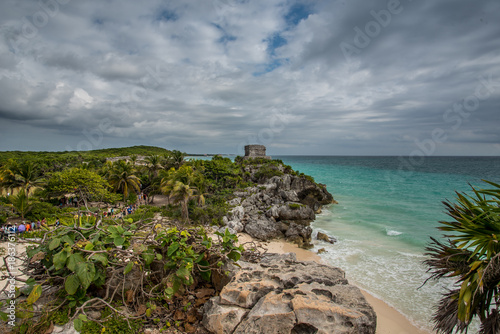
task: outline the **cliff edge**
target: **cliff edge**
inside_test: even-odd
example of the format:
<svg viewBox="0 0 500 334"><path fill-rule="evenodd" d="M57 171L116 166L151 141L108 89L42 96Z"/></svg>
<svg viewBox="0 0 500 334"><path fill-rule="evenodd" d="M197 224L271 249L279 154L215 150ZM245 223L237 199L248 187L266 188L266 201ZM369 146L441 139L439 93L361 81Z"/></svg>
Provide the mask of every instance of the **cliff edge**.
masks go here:
<svg viewBox="0 0 500 334"><path fill-rule="evenodd" d="M232 233L245 232L255 238L265 241L275 238L284 238L288 241L293 242L304 248L312 248L311 241L312 228L308 225L315 219L315 215L320 212L323 205L335 203L332 195L327 191L326 186L315 182L312 178L304 175L298 175L288 166L279 163L247 164L243 165L248 179L259 184L234 193L234 198L228 202L232 207L228 215L223 218L224 223Z"/></svg>

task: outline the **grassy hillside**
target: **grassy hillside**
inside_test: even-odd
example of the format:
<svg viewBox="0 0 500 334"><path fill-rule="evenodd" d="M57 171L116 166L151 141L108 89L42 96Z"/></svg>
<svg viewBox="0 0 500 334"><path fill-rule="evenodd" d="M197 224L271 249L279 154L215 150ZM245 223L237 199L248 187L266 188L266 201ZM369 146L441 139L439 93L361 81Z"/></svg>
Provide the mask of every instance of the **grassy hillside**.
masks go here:
<svg viewBox="0 0 500 334"><path fill-rule="evenodd" d="M94 160L100 160L111 157L137 155L141 155L145 156L152 155L162 155L170 152L169 150L162 148L150 146L131 146L133 147L103 149L88 151L64 151L58 152L36 151L0 151L0 166L5 165L9 159L20 161L29 160L44 165L48 164L51 165L55 164L69 166L85 162L90 162Z"/></svg>

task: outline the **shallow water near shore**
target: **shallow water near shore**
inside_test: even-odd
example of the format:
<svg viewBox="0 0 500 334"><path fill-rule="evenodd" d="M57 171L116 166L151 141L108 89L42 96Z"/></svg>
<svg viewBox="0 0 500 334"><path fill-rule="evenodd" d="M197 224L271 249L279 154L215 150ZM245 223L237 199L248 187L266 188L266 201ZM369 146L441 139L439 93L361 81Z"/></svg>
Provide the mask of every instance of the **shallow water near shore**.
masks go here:
<svg viewBox="0 0 500 334"><path fill-rule="evenodd" d="M342 268L351 282L363 288L395 308L421 328L432 331L430 320L434 306L440 298L440 294L452 286L452 282L429 282L422 286L428 275L422 262L425 258L424 247L430 240L430 236L441 237L441 232L436 229L439 220L447 220L442 201L455 199L455 191L471 193L468 183L480 187L489 187L481 179L499 182L500 157L429 157L416 161L395 157L336 157L276 156L297 170L314 177L317 182L325 184L339 204L327 206L312 225L315 231L322 231L338 239L335 245L317 241L315 248L325 248L328 252L321 255L326 262Z"/></svg>

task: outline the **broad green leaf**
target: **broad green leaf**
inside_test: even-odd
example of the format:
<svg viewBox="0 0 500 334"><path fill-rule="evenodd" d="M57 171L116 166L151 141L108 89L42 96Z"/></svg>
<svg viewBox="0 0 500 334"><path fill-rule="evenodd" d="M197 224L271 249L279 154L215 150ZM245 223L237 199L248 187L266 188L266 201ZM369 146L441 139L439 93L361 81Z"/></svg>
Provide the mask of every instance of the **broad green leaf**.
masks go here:
<svg viewBox="0 0 500 334"><path fill-rule="evenodd" d="M80 285L80 282L77 276L73 274L67 277L65 283L65 289L68 294L71 295L75 294L77 290Z"/></svg>
<svg viewBox="0 0 500 334"><path fill-rule="evenodd" d="M26 301L28 305L31 305L37 301L40 297L42 292L42 288L41 285L35 285L28 297Z"/></svg>
<svg viewBox="0 0 500 334"><path fill-rule="evenodd" d="M85 248L83 249L88 250L93 250L94 248L94 244L92 242L88 242L85 246Z"/></svg>
<svg viewBox="0 0 500 334"><path fill-rule="evenodd" d="M68 235L66 235L62 237L61 241L65 243L67 243L71 246L75 245L74 244L74 237L73 239Z"/></svg>
<svg viewBox="0 0 500 334"><path fill-rule="evenodd" d="M149 252L145 253L142 253L141 255L145 261L146 265L148 265L152 263L155 257L154 253L150 253Z"/></svg>
<svg viewBox="0 0 500 334"><path fill-rule="evenodd" d="M206 269L200 270L200 274L202 278L206 281L210 282L211 278L211 271L209 268L210 264L209 262L205 260L201 260L198 264L201 266L208 268Z"/></svg>
<svg viewBox="0 0 500 334"><path fill-rule="evenodd" d="M157 253L156 255L156 259L160 261L162 260L163 256L161 254Z"/></svg>
<svg viewBox="0 0 500 334"><path fill-rule="evenodd" d="M80 318L76 318L75 320L74 318L74 327L76 331L81 332L83 326L83 322Z"/></svg>
<svg viewBox="0 0 500 334"><path fill-rule="evenodd" d="M94 264L89 262L81 262L76 264L76 273L85 291L88 287L89 287L93 280L96 272Z"/></svg>
<svg viewBox="0 0 500 334"><path fill-rule="evenodd" d="M105 283L106 279L105 271L104 273L101 269L97 269L94 279L93 283L98 287L100 287Z"/></svg>
<svg viewBox="0 0 500 334"><path fill-rule="evenodd" d="M7 322L8 320L8 314L4 312L0 311L0 320L5 321L3 322Z"/></svg>
<svg viewBox="0 0 500 334"><path fill-rule="evenodd" d="M211 280L211 271L207 270L209 271L201 271L200 274L202 278L203 279L208 282L212 281Z"/></svg>
<svg viewBox="0 0 500 334"><path fill-rule="evenodd" d="M204 259L205 253L203 253L199 255L195 261L196 263L200 263L200 261L202 261Z"/></svg>
<svg viewBox="0 0 500 334"><path fill-rule="evenodd" d="M61 242L61 239L59 238L54 238L49 244L49 250L53 250L57 248L57 246L58 248Z"/></svg>
<svg viewBox="0 0 500 334"><path fill-rule="evenodd" d="M233 250L228 254L228 258L229 258L234 261L235 261L235 262L239 260L241 256L241 255L242 254L237 251Z"/></svg>
<svg viewBox="0 0 500 334"><path fill-rule="evenodd" d="M168 249L167 254L168 257L171 257L173 253L177 251L179 248L179 243L177 242L175 242L171 244Z"/></svg>
<svg viewBox="0 0 500 334"><path fill-rule="evenodd" d="M118 236L114 238L114 241L113 241L116 246L120 246L124 244L125 240L122 236Z"/></svg>
<svg viewBox="0 0 500 334"><path fill-rule="evenodd" d="M83 314L79 314L78 317L80 319L85 322L89 320L88 319L87 316Z"/></svg>
<svg viewBox="0 0 500 334"><path fill-rule="evenodd" d="M74 253L69 256L67 264L68 269L69 269L74 272L76 271L76 265L81 262L85 262L85 260L81 254L79 253Z"/></svg>
<svg viewBox="0 0 500 334"><path fill-rule="evenodd" d="M172 288L174 293L175 293L179 290L182 285L181 279L174 279Z"/></svg>
<svg viewBox="0 0 500 334"><path fill-rule="evenodd" d="M186 281L189 281L191 275L190 274L189 270L185 267L180 267L176 272L177 277L181 278Z"/></svg>
<svg viewBox="0 0 500 334"><path fill-rule="evenodd" d="M124 270L124 275L128 274L132 269L134 264L132 261L129 261L125 267Z"/></svg>
<svg viewBox="0 0 500 334"><path fill-rule="evenodd" d="M66 265L66 261L68 257L66 250L61 250L61 251L54 255L53 261L54 267L57 270L61 269Z"/></svg>
<svg viewBox="0 0 500 334"><path fill-rule="evenodd" d="M108 264L108 260L106 255L99 253L95 253L92 255L92 259L96 260L100 262L104 265L106 266Z"/></svg>
<svg viewBox="0 0 500 334"><path fill-rule="evenodd" d="M116 226L110 226L109 225L108 230L109 233L117 235L118 233L117 234L117 230Z"/></svg>
<svg viewBox="0 0 500 334"><path fill-rule="evenodd" d="M169 298L175 293L172 287L169 287L165 289L165 292Z"/></svg>

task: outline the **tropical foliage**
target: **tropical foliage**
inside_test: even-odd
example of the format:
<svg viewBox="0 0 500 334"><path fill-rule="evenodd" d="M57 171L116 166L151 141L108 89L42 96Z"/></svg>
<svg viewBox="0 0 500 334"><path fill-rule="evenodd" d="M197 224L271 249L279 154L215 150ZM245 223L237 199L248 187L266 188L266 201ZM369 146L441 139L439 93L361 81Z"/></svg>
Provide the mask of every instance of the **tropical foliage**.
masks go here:
<svg viewBox="0 0 500 334"><path fill-rule="evenodd" d="M97 173L90 170L79 168L73 168L52 174L47 183L46 192L52 196L63 196L69 194L76 196L82 200L85 205L87 205L87 201L91 200L96 201L105 201L112 200L113 196L109 192L109 184Z"/></svg>
<svg viewBox="0 0 500 334"><path fill-rule="evenodd" d="M16 211L20 215L22 219L24 219L26 214L31 210L31 206L30 199L27 193L24 189L20 190L17 195L14 195L10 197L10 198L12 205Z"/></svg>
<svg viewBox="0 0 500 334"><path fill-rule="evenodd" d="M185 327L197 319L199 306L216 293L210 281L215 274L224 274L220 268L226 263L239 260L243 248L236 246L237 238L228 232L216 232L217 240L212 240L200 226L207 224L220 225L229 208L228 201L234 196L233 191L255 185L263 178L294 172L279 161L231 159L217 156L210 160L185 160L185 153L149 147L133 147L82 152L0 152L0 190L5 196L0 198L0 222L5 222L11 216L39 220L46 218L47 227L24 233L24 237L41 238L40 244L28 251L28 283L16 296L17 317L29 319L34 313L42 317L23 321L17 329L17 334L46 333L51 322L64 323L72 319L77 329L90 333L137 333L145 324L164 329L174 326L182 330L181 319L185 319ZM114 218L124 208L118 205L109 214L101 212L102 202L118 204L121 200L136 204L133 214ZM34 311L34 304L41 295L43 285L50 285L53 294L44 293L45 300L53 297L49 312ZM165 194L170 201L166 206L139 205L135 198L141 192L146 194L150 205L156 194ZM110 317L101 320L89 318L86 311L98 309ZM168 224L155 218L159 215L170 218ZM69 198L78 200L69 205ZM54 228L57 219L61 224ZM256 171L258 178L251 177Z"/></svg>
<svg viewBox="0 0 500 334"><path fill-rule="evenodd" d="M433 317L435 324L435 329L440 333L466 332L473 319L477 318L481 323L481 333L498 333L500 329L500 233L500 185L486 181L492 188L478 190L472 186L472 195L457 193L456 203L448 202L443 202L451 221L441 221L440 230L446 232L447 241L442 241L432 238L432 243L426 248L429 259L424 262L428 265L432 279L440 279L444 277L450 277L456 280L457 286L444 294Z"/></svg>
<svg viewBox="0 0 500 334"><path fill-rule="evenodd" d="M119 160L113 164L111 171L108 177L109 183L113 187L115 191L122 191L124 200L127 199L130 192L140 192L141 185L140 180L135 174L135 169L131 162L127 162L124 160Z"/></svg>
<svg viewBox="0 0 500 334"><path fill-rule="evenodd" d="M146 323L150 322L154 323L153 319L174 323L177 311L169 306L183 300L183 296L188 289L195 292L200 289L207 291L206 286L210 284L212 274L216 271L222 273L221 266L225 263L239 260L242 250L242 246L236 246L237 238L228 232L219 234L218 241L208 237L203 228L189 229L168 227L145 220L131 225L118 225L113 221L95 225L90 221L83 223L81 227L64 227L48 232L41 244L28 250L28 263L36 278L29 281L30 289L28 299L17 306L18 315L33 316L28 312L39 297L43 285L50 284L58 289L57 295L59 307L67 306L76 329L80 331L86 322L97 321L87 317L85 311L108 306L118 314L127 315L111 306L118 300L123 301L128 311L135 313L134 319L140 319ZM193 315L202 303L198 303L196 307L187 305L185 311L193 309ZM201 299L210 295L202 290ZM47 328L36 328L38 334ZM145 240L144 235L151 236Z"/></svg>

